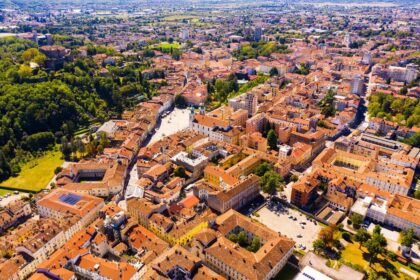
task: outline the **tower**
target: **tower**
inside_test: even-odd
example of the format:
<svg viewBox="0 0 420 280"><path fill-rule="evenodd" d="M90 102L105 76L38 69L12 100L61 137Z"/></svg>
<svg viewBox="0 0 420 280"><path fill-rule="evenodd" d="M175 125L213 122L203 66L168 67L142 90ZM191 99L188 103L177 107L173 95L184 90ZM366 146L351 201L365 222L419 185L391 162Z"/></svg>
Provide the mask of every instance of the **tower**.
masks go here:
<svg viewBox="0 0 420 280"><path fill-rule="evenodd" d="M343 42L344 45L349 48L351 44L352 43L350 34L347 33L344 37Z"/></svg>
<svg viewBox="0 0 420 280"><path fill-rule="evenodd" d="M254 33L254 40L256 41L260 41L262 37L263 32L261 27L256 27Z"/></svg>
<svg viewBox="0 0 420 280"><path fill-rule="evenodd" d="M249 116L253 116L256 113L257 109L257 99L255 95L253 93L249 92L246 95L245 101L246 103L246 109L248 110L248 114Z"/></svg>
<svg viewBox="0 0 420 280"><path fill-rule="evenodd" d="M372 56L370 52L364 52L363 54L362 63L366 65L370 65L372 61Z"/></svg>

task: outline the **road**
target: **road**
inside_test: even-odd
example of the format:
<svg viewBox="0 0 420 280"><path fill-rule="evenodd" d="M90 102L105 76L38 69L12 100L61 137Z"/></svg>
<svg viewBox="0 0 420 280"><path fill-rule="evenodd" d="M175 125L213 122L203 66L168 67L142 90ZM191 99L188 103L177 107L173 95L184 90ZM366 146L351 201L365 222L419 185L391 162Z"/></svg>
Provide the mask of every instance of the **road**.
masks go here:
<svg viewBox="0 0 420 280"><path fill-rule="evenodd" d="M363 114L363 118L361 122L357 127L357 129L361 131L365 131L367 129L369 121L368 108L369 102L369 98L371 94L372 91L372 87L376 84L372 83L372 75L373 71L370 71L368 75L368 81L366 89L365 96L362 96L363 100L362 104L362 108L360 108L364 111Z"/></svg>

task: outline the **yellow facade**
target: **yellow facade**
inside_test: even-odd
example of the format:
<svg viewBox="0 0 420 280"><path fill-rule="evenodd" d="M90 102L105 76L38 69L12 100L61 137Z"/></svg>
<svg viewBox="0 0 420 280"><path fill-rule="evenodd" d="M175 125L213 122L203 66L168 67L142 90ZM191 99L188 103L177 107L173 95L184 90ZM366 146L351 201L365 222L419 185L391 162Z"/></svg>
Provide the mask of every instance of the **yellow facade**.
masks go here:
<svg viewBox="0 0 420 280"><path fill-rule="evenodd" d="M150 223L147 227L148 229L159 237L167 242L171 245L179 244L179 245L183 246L190 242L194 236L198 233L203 229L208 227L208 223L207 221L199 224L195 227L185 234L178 238L175 237L170 234L170 232L168 233L163 232L160 228Z"/></svg>

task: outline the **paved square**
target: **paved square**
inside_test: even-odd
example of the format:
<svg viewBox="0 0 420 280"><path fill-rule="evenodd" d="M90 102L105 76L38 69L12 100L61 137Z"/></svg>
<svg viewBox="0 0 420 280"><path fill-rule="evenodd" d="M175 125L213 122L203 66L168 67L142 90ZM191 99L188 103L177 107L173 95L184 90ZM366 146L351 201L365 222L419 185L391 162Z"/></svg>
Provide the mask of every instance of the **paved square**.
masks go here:
<svg viewBox="0 0 420 280"><path fill-rule="evenodd" d="M252 216L260 222L273 230L293 239L296 243L296 248L303 250L299 246L300 244L306 247L304 251L312 250L312 244L314 240L316 240L321 227L317 221L315 225L314 219L308 220L306 216L295 209L289 208L284 205L280 207L273 206L275 207L266 206L258 211L259 217ZM289 216L293 216L296 220L289 218ZM302 221L306 224L301 224Z"/></svg>

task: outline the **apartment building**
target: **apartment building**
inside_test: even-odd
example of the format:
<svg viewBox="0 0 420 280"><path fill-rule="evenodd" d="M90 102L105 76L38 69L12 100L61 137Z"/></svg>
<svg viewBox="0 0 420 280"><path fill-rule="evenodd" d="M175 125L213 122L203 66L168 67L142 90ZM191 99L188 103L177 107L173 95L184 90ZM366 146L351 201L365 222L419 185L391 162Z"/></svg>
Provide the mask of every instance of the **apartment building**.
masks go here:
<svg viewBox="0 0 420 280"><path fill-rule="evenodd" d="M230 279L270 279L276 276L280 272L287 262L293 251L294 242L290 239L275 232L258 223L254 222L249 218L231 209L220 216L216 218L214 225L211 229L205 229L196 235L192 244L192 253L198 255L206 265L223 276ZM255 252L251 252L228 239L231 234L235 234L243 230L247 234L248 241L258 238L261 243L261 247Z"/></svg>

